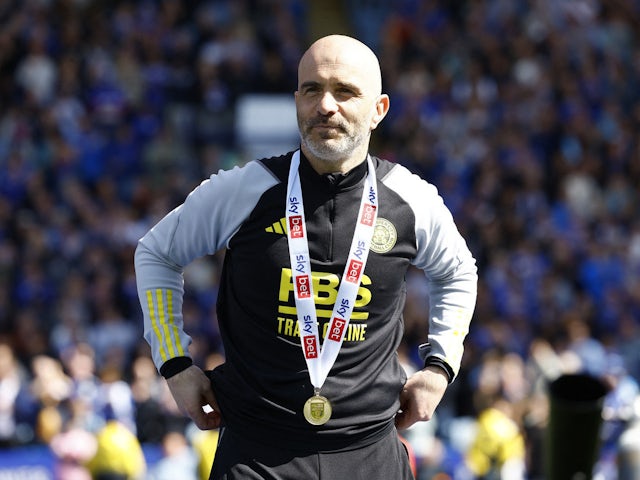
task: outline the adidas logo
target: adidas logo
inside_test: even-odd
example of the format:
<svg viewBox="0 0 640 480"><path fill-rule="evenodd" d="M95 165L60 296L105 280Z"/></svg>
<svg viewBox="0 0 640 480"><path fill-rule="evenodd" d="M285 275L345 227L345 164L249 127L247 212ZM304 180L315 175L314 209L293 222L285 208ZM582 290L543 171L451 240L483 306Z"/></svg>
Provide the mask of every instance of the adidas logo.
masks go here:
<svg viewBox="0 0 640 480"><path fill-rule="evenodd" d="M272 225L265 228L265 231L270 233L274 233L284 235L288 234L287 233L287 226L286 217L282 217L279 221L273 223Z"/></svg>

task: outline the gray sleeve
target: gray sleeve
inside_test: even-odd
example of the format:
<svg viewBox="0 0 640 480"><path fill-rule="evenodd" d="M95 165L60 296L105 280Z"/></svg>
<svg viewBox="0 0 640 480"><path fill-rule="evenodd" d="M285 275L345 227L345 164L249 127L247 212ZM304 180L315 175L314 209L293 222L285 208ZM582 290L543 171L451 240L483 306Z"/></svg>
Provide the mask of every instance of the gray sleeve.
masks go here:
<svg viewBox="0 0 640 480"><path fill-rule="evenodd" d="M144 337L150 345L154 362L158 370L166 360L177 357L189 356L188 349L191 339L183 329L182 302L184 293L183 268L198 257L214 253L227 245L232 237L253 209L265 191L279 182L260 162L250 162L243 167L219 172L203 182L190 193L183 204L174 209L161 220L139 241L134 258L138 294L144 318Z"/></svg>
<svg viewBox="0 0 640 480"><path fill-rule="evenodd" d="M410 206L415 215L416 222L415 226L417 254L413 262L416 267L424 271L428 284L430 309L428 345L421 346L420 352L424 360L427 355L441 359L450 366L455 378L458 374L463 352L463 342L469 330L469 326L475 307L477 292L477 269L475 260L455 224L453 217L434 186L400 166L396 166L385 180L386 184L400 195Z"/></svg>

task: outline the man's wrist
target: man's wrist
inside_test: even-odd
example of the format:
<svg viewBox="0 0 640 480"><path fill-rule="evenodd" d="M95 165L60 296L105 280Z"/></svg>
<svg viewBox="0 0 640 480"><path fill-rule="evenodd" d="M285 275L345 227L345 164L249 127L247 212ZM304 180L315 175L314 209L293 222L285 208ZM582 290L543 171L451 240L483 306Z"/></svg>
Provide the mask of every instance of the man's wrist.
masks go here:
<svg viewBox="0 0 640 480"><path fill-rule="evenodd" d="M433 367L439 370L443 371L447 378L448 383L451 383L454 377L454 373L449 365L445 361L438 357L434 356L431 356L426 358L424 366L425 368L429 367Z"/></svg>
<svg viewBox="0 0 640 480"><path fill-rule="evenodd" d="M190 357L183 356L170 359L166 362L160 367L160 373L166 380L177 374L180 373L188 368L193 365L193 361Z"/></svg>

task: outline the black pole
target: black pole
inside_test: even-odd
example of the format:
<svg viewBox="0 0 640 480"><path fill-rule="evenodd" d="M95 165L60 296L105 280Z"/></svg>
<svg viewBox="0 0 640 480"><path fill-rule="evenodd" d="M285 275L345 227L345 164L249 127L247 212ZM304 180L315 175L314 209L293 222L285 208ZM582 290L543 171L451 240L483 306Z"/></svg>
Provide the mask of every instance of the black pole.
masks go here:
<svg viewBox="0 0 640 480"><path fill-rule="evenodd" d="M592 478L593 468L598 459L603 402L608 390L602 381L590 375L584 374L569 374L561 376L549 384L549 415L545 438L545 468L547 480L584 480Z"/></svg>

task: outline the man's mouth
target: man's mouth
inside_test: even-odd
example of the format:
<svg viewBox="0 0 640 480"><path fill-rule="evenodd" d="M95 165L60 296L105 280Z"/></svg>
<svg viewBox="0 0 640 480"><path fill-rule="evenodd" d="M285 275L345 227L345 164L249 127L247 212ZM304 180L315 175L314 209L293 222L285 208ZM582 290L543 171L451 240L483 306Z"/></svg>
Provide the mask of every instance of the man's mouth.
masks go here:
<svg viewBox="0 0 640 480"><path fill-rule="evenodd" d="M340 124L336 124L320 122L313 122L309 125L311 129L315 129L322 132L335 132L339 131L341 132L345 130Z"/></svg>

